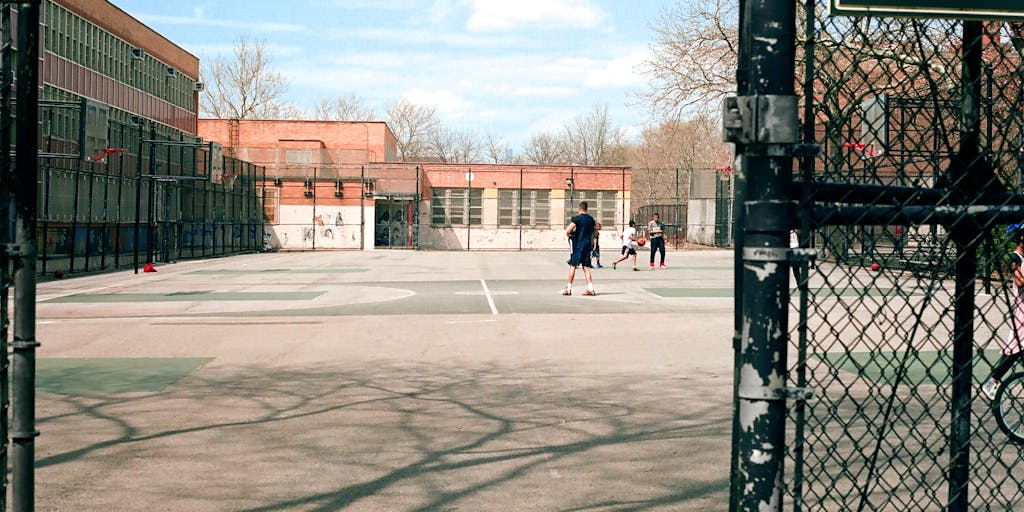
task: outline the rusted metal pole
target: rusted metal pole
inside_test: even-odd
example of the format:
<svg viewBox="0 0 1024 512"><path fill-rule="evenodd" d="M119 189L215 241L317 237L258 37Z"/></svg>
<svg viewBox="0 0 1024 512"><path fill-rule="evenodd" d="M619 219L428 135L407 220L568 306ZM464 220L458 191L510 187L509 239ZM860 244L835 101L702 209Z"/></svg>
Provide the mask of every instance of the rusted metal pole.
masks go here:
<svg viewBox="0 0 1024 512"><path fill-rule="evenodd" d="M784 0L746 1L740 45L748 50L747 93L738 97L732 109L738 122L733 136L742 146L740 169L747 181L744 211L742 266L742 319L737 373L738 435L736 482L732 490L738 510L757 511L782 510L786 405L790 392L785 385L787 357L789 298L789 231L794 224L794 206L790 198L793 167L793 149L800 139L794 83L795 59L796 2Z"/></svg>

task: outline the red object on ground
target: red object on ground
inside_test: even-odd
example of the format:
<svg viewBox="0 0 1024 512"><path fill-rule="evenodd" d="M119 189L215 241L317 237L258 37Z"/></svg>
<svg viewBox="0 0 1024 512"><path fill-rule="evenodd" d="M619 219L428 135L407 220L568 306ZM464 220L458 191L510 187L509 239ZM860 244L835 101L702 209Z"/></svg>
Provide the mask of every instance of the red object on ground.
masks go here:
<svg viewBox="0 0 1024 512"><path fill-rule="evenodd" d="M876 271L880 270L880 265L876 262L877 263L872 263L870 268L872 269L870 270Z"/></svg>
<svg viewBox="0 0 1024 512"><path fill-rule="evenodd" d="M143 268L143 272L157 272L156 268L154 267L152 263L147 262Z"/></svg>
<svg viewBox="0 0 1024 512"><path fill-rule="evenodd" d="M65 276L63 270L58 268L59 269L54 270L53 276L57 279L61 279Z"/></svg>

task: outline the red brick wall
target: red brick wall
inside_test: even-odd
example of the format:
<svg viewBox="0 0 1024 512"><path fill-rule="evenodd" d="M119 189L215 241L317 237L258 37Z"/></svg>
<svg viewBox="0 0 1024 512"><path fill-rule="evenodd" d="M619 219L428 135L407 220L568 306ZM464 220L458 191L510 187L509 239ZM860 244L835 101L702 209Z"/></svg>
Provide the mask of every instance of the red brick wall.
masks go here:
<svg viewBox="0 0 1024 512"><path fill-rule="evenodd" d="M314 152L314 164L359 165L369 162L386 161L389 153L394 154L395 137L384 122L310 121L274 120L242 120L239 124L237 151L240 156L259 165L277 164L281 154L277 149L293 149L300 148L325 150L322 157ZM205 140L221 142L227 148L232 145L229 120L219 119L200 119L198 132Z"/></svg>

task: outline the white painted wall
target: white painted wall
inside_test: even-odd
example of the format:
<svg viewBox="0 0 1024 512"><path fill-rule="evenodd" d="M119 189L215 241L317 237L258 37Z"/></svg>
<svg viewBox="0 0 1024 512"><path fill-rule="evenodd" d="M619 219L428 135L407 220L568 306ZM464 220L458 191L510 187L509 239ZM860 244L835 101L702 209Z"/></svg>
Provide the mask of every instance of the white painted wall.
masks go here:
<svg viewBox="0 0 1024 512"><path fill-rule="evenodd" d="M276 225L267 225L267 232L272 235L271 243L272 249L283 250L340 249L359 249L360 223L359 207L322 207L313 208L309 205L280 205L280 223ZM372 206L368 218L372 222ZM369 235L372 249L372 229Z"/></svg>

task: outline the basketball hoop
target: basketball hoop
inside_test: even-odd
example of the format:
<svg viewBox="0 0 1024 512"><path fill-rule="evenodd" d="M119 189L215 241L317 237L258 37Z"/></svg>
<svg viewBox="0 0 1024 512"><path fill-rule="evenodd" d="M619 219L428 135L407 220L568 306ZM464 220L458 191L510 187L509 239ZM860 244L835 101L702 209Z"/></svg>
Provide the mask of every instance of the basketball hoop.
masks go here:
<svg viewBox="0 0 1024 512"><path fill-rule="evenodd" d="M237 179L238 175L236 174L221 174L219 182L225 186L226 190L232 190L234 184Z"/></svg>
<svg viewBox="0 0 1024 512"><path fill-rule="evenodd" d="M127 148L102 148L94 151L92 159L95 162L105 161L106 157L112 154L127 153Z"/></svg>

